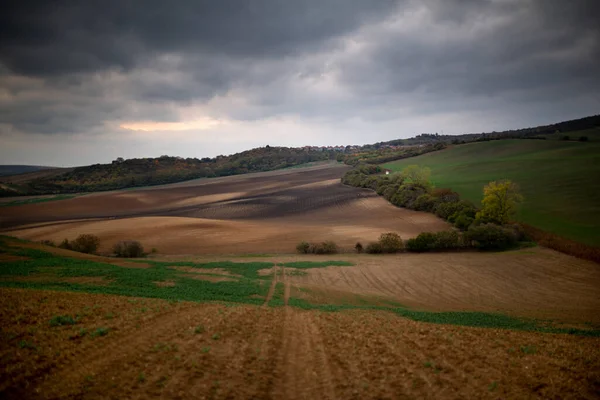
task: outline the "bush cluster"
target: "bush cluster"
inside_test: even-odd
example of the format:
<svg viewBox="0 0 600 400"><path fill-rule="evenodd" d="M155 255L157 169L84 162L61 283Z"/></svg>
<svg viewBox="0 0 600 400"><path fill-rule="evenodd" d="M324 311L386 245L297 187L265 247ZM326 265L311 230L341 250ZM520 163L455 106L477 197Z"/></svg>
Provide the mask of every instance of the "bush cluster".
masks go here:
<svg viewBox="0 0 600 400"><path fill-rule="evenodd" d="M378 241L369 243L365 249L366 253L372 254L393 253L401 252L404 248L404 244L400 236L397 233L389 232L381 235Z"/></svg>
<svg viewBox="0 0 600 400"><path fill-rule="evenodd" d="M297 252L301 254L334 254L338 253L338 248L336 243L332 241L323 241L325 242L316 243L300 242L296 247Z"/></svg>
<svg viewBox="0 0 600 400"><path fill-rule="evenodd" d="M71 241L65 238L57 247L78 252L92 254L96 252L99 246L100 242L98 236L90 234L80 234L75 240Z"/></svg>
<svg viewBox="0 0 600 400"><path fill-rule="evenodd" d="M406 247L407 251L414 252L441 251L457 250L465 247L462 235L456 231L442 231L437 233L425 232L420 234L416 237L406 241Z"/></svg>
<svg viewBox="0 0 600 400"><path fill-rule="evenodd" d="M145 253L144 254L144 249L140 242L131 240L129 241L121 241L117 243L113 247L113 252L116 257L131 258L143 257Z"/></svg>
<svg viewBox="0 0 600 400"><path fill-rule="evenodd" d="M466 238L472 247L484 250L501 250L509 248L515 245L518 241L518 233L512 228L508 226L501 226L491 223L486 223L488 224L471 225L465 235Z"/></svg>

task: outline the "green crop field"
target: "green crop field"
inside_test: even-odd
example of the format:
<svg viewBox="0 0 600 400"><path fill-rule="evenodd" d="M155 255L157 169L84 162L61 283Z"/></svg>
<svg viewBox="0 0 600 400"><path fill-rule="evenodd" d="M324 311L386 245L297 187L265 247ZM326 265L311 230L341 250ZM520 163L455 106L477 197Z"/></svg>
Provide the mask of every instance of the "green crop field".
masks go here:
<svg viewBox="0 0 600 400"><path fill-rule="evenodd" d="M406 166L414 164L431 168L433 185L454 189L463 197L478 204L481 200L483 186L490 181L507 178L519 184L525 199L517 214L517 220L527 223L547 231L593 246L600 246L600 151L600 143L589 142L585 143L568 141L520 140L515 139L473 143L464 145L455 146L445 150L385 164L384 167L394 171L400 171Z"/></svg>

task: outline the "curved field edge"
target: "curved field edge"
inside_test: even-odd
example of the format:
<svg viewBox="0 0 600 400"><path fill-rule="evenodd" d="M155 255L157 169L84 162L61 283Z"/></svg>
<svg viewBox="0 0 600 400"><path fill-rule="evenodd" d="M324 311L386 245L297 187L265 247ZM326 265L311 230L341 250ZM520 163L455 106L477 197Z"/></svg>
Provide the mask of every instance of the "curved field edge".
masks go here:
<svg viewBox="0 0 600 400"><path fill-rule="evenodd" d="M600 143L560 142L536 140L515 140L517 139L465 144L404 160L384 164L383 167L397 172L409 165L415 164L430 168L432 172L431 179L436 186L449 188L457 192L464 198L477 203L481 202L483 186L492 180L509 179L518 184L525 198L516 219L541 229L592 246L600 246L600 188L595 182L595 177L600 176Z"/></svg>
<svg viewBox="0 0 600 400"><path fill-rule="evenodd" d="M263 305L270 287L269 280L277 278L277 272L273 267L277 264L270 262L237 262L226 261L203 263L151 261L139 261L140 268L125 267L105 262L58 256L48 252L18 246L20 242L7 243L4 239L0 243L1 260L0 265L0 287L79 292L201 302L226 302ZM600 329L561 328L554 326L552 321L516 318L498 314L478 312L433 312L412 310L396 304L388 306L337 304L314 304L303 299L290 297L287 304L293 307L310 310L337 311L355 309L389 311L403 317L417 321L478 327L510 329L591 336L600 336ZM352 266L351 262L337 261L286 263L301 268L319 268L335 265ZM269 305L283 306L283 285L279 283ZM268 271L264 275L259 271Z"/></svg>

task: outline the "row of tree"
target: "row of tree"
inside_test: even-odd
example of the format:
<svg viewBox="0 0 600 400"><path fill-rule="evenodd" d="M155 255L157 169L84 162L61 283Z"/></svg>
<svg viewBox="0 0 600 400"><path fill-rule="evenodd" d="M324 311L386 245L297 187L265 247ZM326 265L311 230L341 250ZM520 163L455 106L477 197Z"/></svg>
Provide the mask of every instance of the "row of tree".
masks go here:
<svg viewBox="0 0 600 400"><path fill-rule="evenodd" d="M414 165L408 166L399 173L388 175L380 175L381 168L377 166L361 165L342 176L342 183L353 186L372 189L396 206L421 211L430 212L448 221L461 231L467 231L471 232L467 237L476 238L493 237L500 243L508 244L514 242L507 239L507 235L519 239L523 239L523 233L517 226L509 225L518 205L523 199L516 184L508 180L490 182L484 188L484 197L479 207L469 201L461 199L459 194L449 189L434 188L430 179L430 170ZM415 249L423 246L432 248L436 247L433 243L449 243L447 236L439 237L431 234L426 235L411 243ZM449 244L442 244L437 246L441 249ZM487 246L474 246L484 248Z"/></svg>

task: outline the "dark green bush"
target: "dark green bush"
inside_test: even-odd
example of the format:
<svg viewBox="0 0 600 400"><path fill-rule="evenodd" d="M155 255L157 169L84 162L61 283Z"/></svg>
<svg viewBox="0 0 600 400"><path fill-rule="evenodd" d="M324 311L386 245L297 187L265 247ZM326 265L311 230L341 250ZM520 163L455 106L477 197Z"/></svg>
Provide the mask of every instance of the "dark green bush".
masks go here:
<svg viewBox="0 0 600 400"><path fill-rule="evenodd" d="M56 247L56 244L51 240L42 240L38 242L40 243L40 244L52 247Z"/></svg>
<svg viewBox="0 0 600 400"><path fill-rule="evenodd" d="M367 245L366 250L365 248L366 253L373 254L379 254L383 253L383 249L380 243L378 242L372 242Z"/></svg>
<svg viewBox="0 0 600 400"><path fill-rule="evenodd" d="M500 250L509 248L515 245L517 241L517 234L512 228L500 226L492 223L485 223L487 224L473 225L471 226L466 233L467 240L470 241L472 246L484 250Z"/></svg>
<svg viewBox="0 0 600 400"><path fill-rule="evenodd" d="M379 241L380 247L381 245L382 252L387 253L396 253L403 250L403 243L401 238L398 234L391 232L385 233L380 236Z"/></svg>
<svg viewBox="0 0 600 400"><path fill-rule="evenodd" d="M307 242L300 242L296 247L297 252L301 254L308 254L310 250L311 247L309 243Z"/></svg>
<svg viewBox="0 0 600 400"><path fill-rule="evenodd" d="M399 186L397 185L393 185L393 184L386 187L383 192L383 197L387 200L391 202L391 200L395 195L399 188Z"/></svg>
<svg viewBox="0 0 600 400"><path fill-rule="evenodd" d="M414 203L418 197L426 193L426 189L418 185L414 184L403 184L398 190L391 200L392 204L401 207L412 209Z"/></svg>
<svg viewBox="0 0 600 400"><path fill-rule="evenodd" d="M473 222L474 222L474 218L469 216L462 212L460 214L459 212L457 217L453 218L453 222L454 226L463 231L466 231ZM456 212L453 216L457 215L457 213Z"/></svg>
<svg viewBox="0 0 600 400"><path fill-rule="evenodd" d="M143 247L140 242L136 241L120 241L113 246L113 250L114 254L118 257L129 258L144 257L144 251Z"/></svg>
<svg viewBox="0 0 600 400"><path fill-rule="evenodd" d="M413 209L419 211L432 212L437 203L437 199L431 195L426 193L418 197L414 202L412 206Z"/></svg>
<svg viewBox="0 0 600 400"><path fill-rule="evenodd" d="M435 238L432 248L432 250L454 250L463 247L463 241L461 236L458 232L454 231L441 231L434 234Z"/></svg>
<svg viewBox="0 0 600 400"><path fill-rule="evenodd" d="M463 240L461 234L455 231L443 231L435 233L425 232L421 233L417 237L408 240L405 245L407 250L413 252L440 251L456 250L464 247Z"/></svg>
<svg viewBox="0 0 600 400"><path fill-rule="evenodd" d="M436 239L435 234L430 232L423 232L416 237L407 240L405 244L406 250L413 252L424 252L428 251L432 249Z"/></svg>
<svg viewBox="0 0 600 400"><path fill-rule="evenodd" d="M452 216L458 217L462 212L466 215L474 218L476 213L476 207L470 202L465 200L461 200L456 202L444 202L438 203L435 207L433 211L437 216L453 223Z"/></svg>

